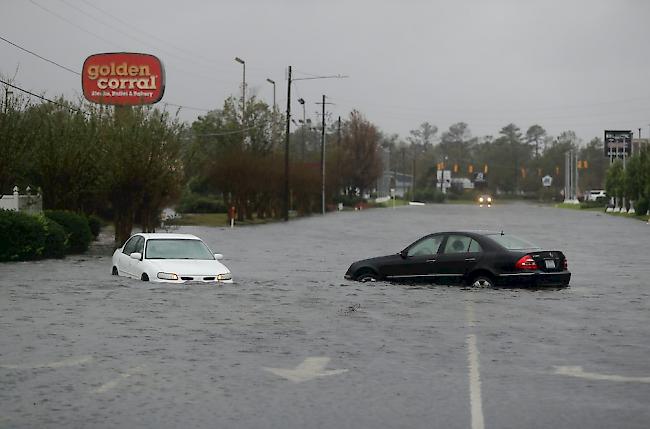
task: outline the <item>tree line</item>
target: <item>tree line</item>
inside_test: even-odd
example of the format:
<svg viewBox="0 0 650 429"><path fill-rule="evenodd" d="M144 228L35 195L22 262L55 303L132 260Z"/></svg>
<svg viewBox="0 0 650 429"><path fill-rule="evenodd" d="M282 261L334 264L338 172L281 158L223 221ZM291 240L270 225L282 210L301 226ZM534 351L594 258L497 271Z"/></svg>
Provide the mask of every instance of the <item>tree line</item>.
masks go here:
<svg viewBox="0 0 650 429"><path fill-rule="evenodd" d="M415 196L426 194L437 186L437 169L450 170L452 177L476 178L479 173L486 179L484 184L487 191L494 193L536 197L549 192L559 198L564 185L565 162L564 158L567 151L574 150L578 154L579 184L581 190L603 188L605 175L609 162L603 155L603 140L596 137L584 145L573 131L566 131L555 137L548 134L542 126L536 124L529 127L525 133L516 125L511 123L502 128L497 136L473 137L468 126L464 121L454 124L439 135L438 128L425 121L418 128L411 131L405 140L396 135L385 138L383 144L391 153L391 169L415 176ZM552 186L544 191L541 178L548 175L552 177Z"/></svg>
<svg viewBox="0 0 650 429"><path fill-rule="evenodd" d="M59 99L55 103L35 104L25 97L15 95L0 102L0 191L7 194L13 186L38 188L42 190L44 208L99 215L115 223L117 245L123 243L137 223L146 231L156 229L162 209L189 195L212 196L224 207L236 207L238 219L282 218L284 190L285 115L254 96L247 98L245 105L235 97L227 98L221 107L200 116L190 124L181 122L176 115L152 106L117 108ZM608 160L602 156L602 140L596 138L582 147L574 132L568 131L552 138L540 125L533 125L524 133L514 124L505 125L496 136L473 137L467 123L459 122L438 136L438 128L425 121L405 139L384 133L357 110L338 120L327 118L325 128L325 195L328 206L341 202L355 201L374 192L385 169L414 175L413 196L432 194L437 188L436 169L451 170L454 177L468 177L483 172L489 192L536 195L542 191L541 177L548 174L554 177L553 190L558 192L564 185L564 153L570 149L578 150L581 162L580 183L582 189L602 188ZM298 215L321 212L321 143L323 124L298 121L289 137L290 167L290 209Z"/></svg>

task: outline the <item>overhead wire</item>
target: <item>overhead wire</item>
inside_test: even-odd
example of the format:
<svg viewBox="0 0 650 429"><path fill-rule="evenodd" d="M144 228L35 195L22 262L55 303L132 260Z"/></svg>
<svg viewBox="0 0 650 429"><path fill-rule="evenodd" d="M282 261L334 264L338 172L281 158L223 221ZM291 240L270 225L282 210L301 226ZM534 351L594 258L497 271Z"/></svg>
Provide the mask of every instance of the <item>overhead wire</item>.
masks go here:
<svg viewBox="0 0 650 429"><path fill-rule="evenodd" d="M76 75L81 77L81 73L74 70L68 67L62 65L54 61L40 55L35 52L25 48L1 36L0 35L0 39L13 46L38 58ZM201 108L197 107L182 105L173 103L165 102L164 104L170 105L175 107L184 108L190 110L195 110L209 112L210 109Z"/></svg>
<svg viewBox="0 0 650 429"><path fill-rule="evenodd" d="M63 104L40 95L34 93L30 91L12 84L1 79L0 78L0 83L20 91L29 95L58 106L77 113L81 113L85 115L90 116L91 114L82 110Z"/></svg>

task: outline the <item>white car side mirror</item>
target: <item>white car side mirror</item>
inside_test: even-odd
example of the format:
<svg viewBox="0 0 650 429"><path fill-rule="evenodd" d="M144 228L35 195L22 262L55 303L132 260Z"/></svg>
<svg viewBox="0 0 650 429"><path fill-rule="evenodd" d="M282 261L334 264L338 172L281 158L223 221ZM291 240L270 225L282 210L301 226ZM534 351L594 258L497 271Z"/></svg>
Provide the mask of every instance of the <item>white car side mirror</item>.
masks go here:
<svg viewBox="0 0 650 429"><path fill-rule="evenodd" d="M130 257L133 259L139 260L142 259L142 254L138 252L135 252L130 254Z"/></svg>
<svg viewBox="0 0 650 429"><path fill-rule="evenodd" d="M216 260L222 260L224 258L223 254L217 253L215 253L214 256Z"/></svg>

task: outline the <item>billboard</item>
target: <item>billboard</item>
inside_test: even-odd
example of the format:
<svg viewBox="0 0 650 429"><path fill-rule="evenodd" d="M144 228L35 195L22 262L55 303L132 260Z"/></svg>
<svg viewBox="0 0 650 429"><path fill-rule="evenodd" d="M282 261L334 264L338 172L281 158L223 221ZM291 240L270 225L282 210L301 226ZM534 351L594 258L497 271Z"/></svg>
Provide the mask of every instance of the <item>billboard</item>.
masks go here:
<svg viewBox="0 0 650 429"><path fill-rule="evenodd" d="M609 158L616 157L626 157L631 155L631 146L633 134L631 130L604 130L604 155Z"/></svg>
<svg viewBox="0 0 650 429"><path fill-rule="evenodd" d="M122 53L106 53L91 55L84 62L82 70L82 87L85 98L94 103L125 106L147 104L153 104L159 101L163 96L165 86L163 65L159 59L153 55L138 53Z"/></svg>

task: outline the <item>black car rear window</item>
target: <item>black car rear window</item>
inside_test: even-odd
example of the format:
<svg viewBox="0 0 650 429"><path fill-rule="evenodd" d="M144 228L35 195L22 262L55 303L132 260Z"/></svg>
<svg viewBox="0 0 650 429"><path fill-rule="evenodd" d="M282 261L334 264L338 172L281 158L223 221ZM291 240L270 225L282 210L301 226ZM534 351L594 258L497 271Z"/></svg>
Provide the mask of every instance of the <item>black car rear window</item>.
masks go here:
<svg viewBox="0 0 650 429"><path fill-rule="evenodd" d="M489 239L490 238L505 248L509 250L537 249L540 247L523 239L512 235L495 234L493 235L489 235Z"/></svg>

